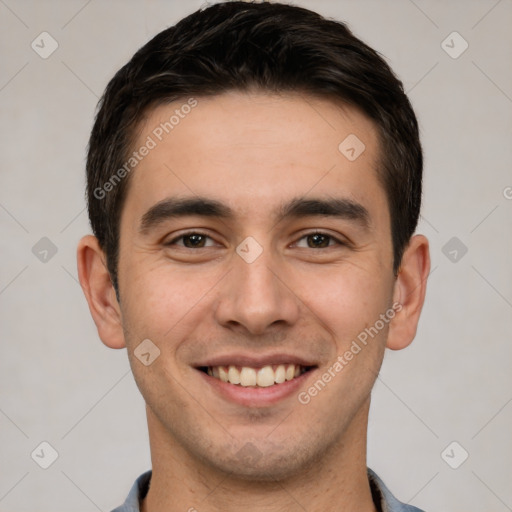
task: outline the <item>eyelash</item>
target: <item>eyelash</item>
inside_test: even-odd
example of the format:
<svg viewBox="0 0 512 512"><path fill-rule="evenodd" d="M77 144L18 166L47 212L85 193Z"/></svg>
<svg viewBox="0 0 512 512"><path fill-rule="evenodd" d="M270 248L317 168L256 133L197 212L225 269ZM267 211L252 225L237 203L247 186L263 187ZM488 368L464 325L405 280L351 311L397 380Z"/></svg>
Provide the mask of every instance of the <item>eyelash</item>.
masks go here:
<svg viewBox="0 0 512 512"><path fill-rule="evenodd" d="M348 243L342 241L330 234L320 231L312 231L301 236L295 243L303 239L311 236L318 235L326 237L334 241L337 245L344 246L348 245ZM197 235L208 238L214 240L209 235L200 231L189 231L181 235L166 243L164 245L169 246L175 245L177 241L185 238L192 235ZM185 247L183 244L183 248L193 250L193 248ZM207 247L199 247L199 249L203 249ZM332 247L329 244L328 247Z"/></svg>

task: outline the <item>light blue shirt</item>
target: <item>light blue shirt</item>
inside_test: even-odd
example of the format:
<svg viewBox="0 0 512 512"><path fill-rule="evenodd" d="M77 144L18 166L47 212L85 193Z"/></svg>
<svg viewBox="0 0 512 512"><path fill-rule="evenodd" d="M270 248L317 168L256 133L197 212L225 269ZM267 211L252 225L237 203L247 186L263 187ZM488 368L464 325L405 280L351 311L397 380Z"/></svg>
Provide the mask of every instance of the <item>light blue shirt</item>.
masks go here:
<svg viewBox="0 0 512 512"><path fill-rule="evenodd" d="M397 500L391 493L379 477L370 469L368 469L368 476L373 496L374 502L379 512L424 512L413 506L405 504ZM140 512L139 503L141 499L145 497L148 491L152 472L148 471L140 476L133 485L124 504L116 508L111 512Z"/></svg>

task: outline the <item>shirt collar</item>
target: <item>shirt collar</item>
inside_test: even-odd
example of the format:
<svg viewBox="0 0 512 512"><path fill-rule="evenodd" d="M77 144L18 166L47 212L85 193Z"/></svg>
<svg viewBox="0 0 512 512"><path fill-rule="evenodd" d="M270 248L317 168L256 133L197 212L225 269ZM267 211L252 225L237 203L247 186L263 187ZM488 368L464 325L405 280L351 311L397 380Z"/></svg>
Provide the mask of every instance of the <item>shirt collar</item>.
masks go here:
<svg viewBox="0 0 512 512"><path fill-rule="evenodd" d="M373 499L378 511L379 512L423 512L415 507L401 503L396 499L375 472L368 468L368 475ZM140 512L140 501L146 496L149 489L152 471L150 470L138 477L131 489L124 504L111 512Z"/></svg>

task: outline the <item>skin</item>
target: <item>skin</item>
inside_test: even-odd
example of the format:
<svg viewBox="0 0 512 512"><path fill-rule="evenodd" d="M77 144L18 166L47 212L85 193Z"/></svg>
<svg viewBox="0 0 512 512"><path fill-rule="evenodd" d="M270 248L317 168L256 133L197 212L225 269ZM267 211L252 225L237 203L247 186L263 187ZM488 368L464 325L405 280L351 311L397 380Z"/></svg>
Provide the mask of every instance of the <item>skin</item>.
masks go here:
<svg viewBox="0 0 512 512"><path fill-rule="evenodd" d="M197 98L198 104L140 163L133 172L121 219L119 273L120 303L116 299L97 238L85 235L78 247L79 277L101 340L110 348L127 348L133 372L146 404L153 468L150 491L140 507L145 512L162 510L257 511L277 512L286 510L331 511L375 511L366 474L366 441L370 393L381 365L385 348L403 349L413 340L424 299L430 264L427 239L420 235L413 236L404 254L398 277L394 277L390 221L386 195L376 175L380 152L375 125L357 109L302 95L230 92L216 97ZM219 395L193 365L210 357L235 352L257 354L293 353L317 364L299 391L306 390L343 354L362 331L372 325L396 302L402 306L391 321L306 405L299 403L296 393L268 407L240 405ZM143 234L140 229L141 218L150 207L167 198L193 196L219 200L233 210L233 218L223 219L192 215L164 220ZM323 199L334 197L348 199L363 206L368 211L368 226L352 219L324 216L289 217L276 222L275 208L294 198ZM149 111L136 143L137 147L184 102L175 102ZM365 145L364 153L351 162L337 148L349 134L355 134ZM160 349L160 356L149 366L142 365L133 352L148 337ZM250 235L264 250L256 260L249 264L235 252L238 245ZM185 247L191 239L176 238L192 230L208 235L203 248ZM250 444L258 455L251 464L241 456ZM328 237L306 237L316 230Z"/></svg>

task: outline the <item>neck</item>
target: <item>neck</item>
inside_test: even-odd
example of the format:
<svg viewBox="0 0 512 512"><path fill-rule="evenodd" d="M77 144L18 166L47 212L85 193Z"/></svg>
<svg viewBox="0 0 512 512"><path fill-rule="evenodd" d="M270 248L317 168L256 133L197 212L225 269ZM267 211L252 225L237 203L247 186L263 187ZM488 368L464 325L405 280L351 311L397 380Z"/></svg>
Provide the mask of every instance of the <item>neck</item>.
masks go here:
<svg viewBox="0 0 512 512"><path fill-rule="evenodd" d="M241 479L235 474L222 472L203 461L199 461L184 450L165 430L161 424L148 407L148 420L153 468L150 489L141 506L141 512L184 511L237 512L242 509L247 512L279 512L301 508L310 512L337 512L342 508L343 512L376 512L367 476L366 459L366 436L369 401L356 415L348 427L335 444L295 475L269 481Z"/></svg>

